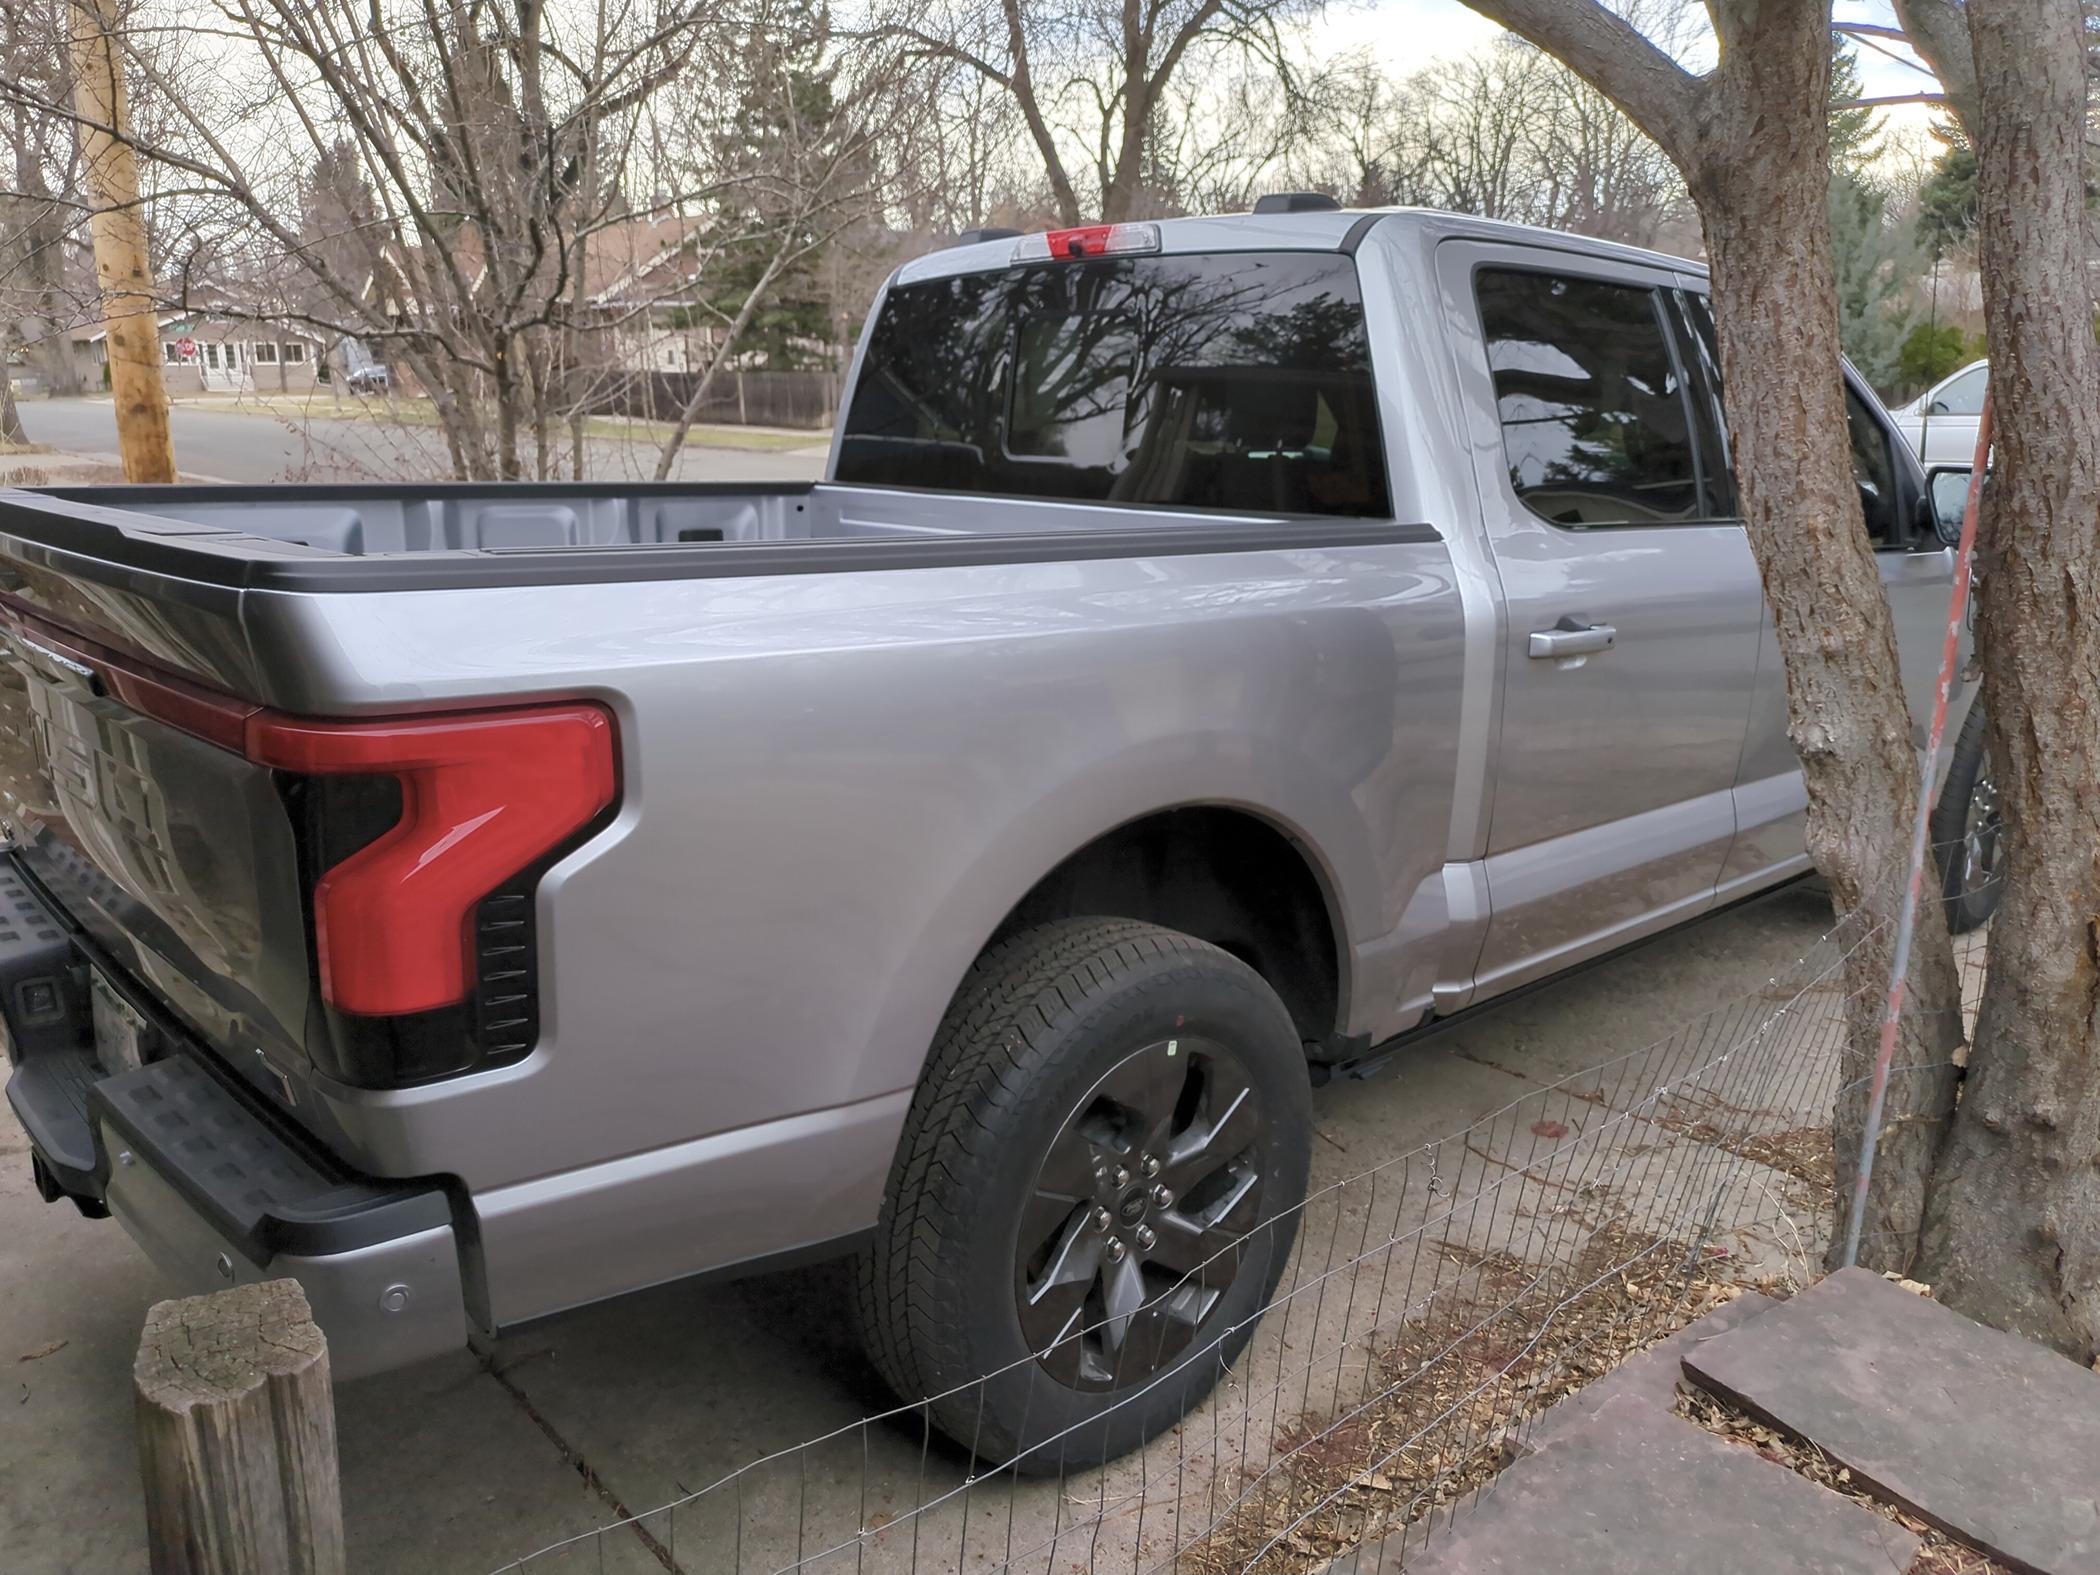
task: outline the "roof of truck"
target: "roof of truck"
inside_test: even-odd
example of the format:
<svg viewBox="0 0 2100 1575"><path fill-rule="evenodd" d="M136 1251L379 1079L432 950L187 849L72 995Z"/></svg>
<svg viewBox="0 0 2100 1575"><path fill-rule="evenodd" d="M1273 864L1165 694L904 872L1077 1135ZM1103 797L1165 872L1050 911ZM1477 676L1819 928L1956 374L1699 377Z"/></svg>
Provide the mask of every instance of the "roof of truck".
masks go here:
<svg viewBox="0 0 2100 1575"><path fill-rule="evenodd" d="M1351 250L1371 227L1402 227L1431 234L1438 239L1455 237L1551 244L1554 248L1704 274L1706 264L1645 249L1571 233L1424 208L1395 207L1208 216L1153 221L1159 232L1161 254L1262 250ZM1018 239L1005 237L943 248L902 265L892 281L902 283L1011 266Z"/></svg>

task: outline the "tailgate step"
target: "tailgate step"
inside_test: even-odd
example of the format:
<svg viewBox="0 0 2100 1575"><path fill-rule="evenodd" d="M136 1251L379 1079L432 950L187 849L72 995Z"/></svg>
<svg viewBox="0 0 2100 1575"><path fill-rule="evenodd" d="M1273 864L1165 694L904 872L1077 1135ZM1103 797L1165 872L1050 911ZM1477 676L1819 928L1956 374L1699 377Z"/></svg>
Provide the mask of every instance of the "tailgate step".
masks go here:
<svg viewBox="0 0 2100 1575"><path fill-rule="evenodd" d="M307 1255L337 1253L451 1223L450 1203L440 1186L425 1182L388 1182L362 1177L292 1141L196 1062L179 1054L99 1081L90 1092L90 1118L106 1127L256 1260L263 1263L280 1253Z"/></svg>

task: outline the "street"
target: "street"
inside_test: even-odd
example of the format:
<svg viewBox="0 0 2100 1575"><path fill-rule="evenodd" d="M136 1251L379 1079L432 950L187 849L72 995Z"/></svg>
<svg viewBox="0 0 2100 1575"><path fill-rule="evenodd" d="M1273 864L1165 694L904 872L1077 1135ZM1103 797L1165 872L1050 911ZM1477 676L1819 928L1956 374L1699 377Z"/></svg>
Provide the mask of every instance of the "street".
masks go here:
<svg viewBox="0 0 2100 1575"><path fill-rule="evenodd" d="M273 415L176 403L170 413L177 462L184 476L225 482L328 481L442 479L450 471L437 428L318 416L294 422ZM817 432L806 449L685 447L673 476L687 482L813 480L823 470L826 436ZM68 453L113 457L117 448L113 403L107 398L24 400L19 409L29 439ZM594 478L641 481L652 474L657 452L652 445L604 439L587 444Z"/></svg>

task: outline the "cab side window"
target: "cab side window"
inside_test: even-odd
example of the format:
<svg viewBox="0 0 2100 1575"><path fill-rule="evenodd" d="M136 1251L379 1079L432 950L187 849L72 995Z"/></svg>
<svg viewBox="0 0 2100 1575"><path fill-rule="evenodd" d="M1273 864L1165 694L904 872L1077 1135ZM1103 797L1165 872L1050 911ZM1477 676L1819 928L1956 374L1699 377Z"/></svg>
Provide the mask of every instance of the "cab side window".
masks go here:
<svg viewBox="0 0 2100 1575"><path fill-rule="evenodd" d="M1705 516L1691 415L1679 362L1664 325L1658 291L1650 287L1511 269L1483 269L1475 281L1511 487L1528 510L1557 525L1580 527L1684 523Z"/></svg>

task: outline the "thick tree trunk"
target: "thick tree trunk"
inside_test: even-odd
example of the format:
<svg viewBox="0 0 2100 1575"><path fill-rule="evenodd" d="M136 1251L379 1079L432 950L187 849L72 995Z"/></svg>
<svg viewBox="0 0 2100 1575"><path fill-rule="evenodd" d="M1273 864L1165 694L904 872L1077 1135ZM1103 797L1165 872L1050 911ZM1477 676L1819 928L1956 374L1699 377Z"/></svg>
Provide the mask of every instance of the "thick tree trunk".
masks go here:
<svg viewBox="0 0 2100 1575"><path fill-rule="evenodd" d="M1692 188L1704 221L1728 410L1743 507L1788 677L1790 735L1801 758L1809 792L1808 849L1830 885L1844 928L1848 1029L1833 1130L1838 1212L1832 1252L1839 1251L1853 1188L1919 788L1919 770L1890 611L1863 523L1847 435L1828 224L1818 108L1813 148L1793 145L1775 113ZM1875 1268L1907 1269L1913 1260L1930 1166L1954 1100L1953 1050L1961 1041L1958 985L1943 914L1928 880L1918 922L1909 992L1862 1235L1861 1261ZM1820 107L1821 83L1792 89Z"/></svg>
<svg viewBox="0 0 2100 1575"><path fill-rule="evenodd" d="M1708 0L1721 51L1716 69L1696 79L1619 16L1593 0L1466 0L1555 55L1628 113L1678 165L1702 216L1739 492L1787 675L1790 731L1808 784L1808 849L1830 884L1843 927L1849 1044L1833 1126L1841 1198L1850 1197L1920 784L1919 769L1888 603L1864 528L1847 435L1828 206L1829 4ZM1953 1104L1960 1026L1958 986L1942 911L1932 902L1919 915L1905 1014L1863 1233L1861 1260L1873 1267L1904 1268L1915 1258L1929 1169Z"/></svg>
<svg viewBox="0 0 2100 1575"><path fill-rule="evenodd" d="M1969 0L1968 15L1977 96L1968 127L1978 155L1978 227L1998 438L1981 527L1980 635L1991 736L1991 766L2007 819L2001 854L2005 882L1968 1080L1935 1177L1922 1268L1951 1306L2049 1344L2084 1362L2100 1354L2100 852L2100 404L2100 351L2094 337L2085 261L2083 147L2088 88L2077 0Z"/></svg>

